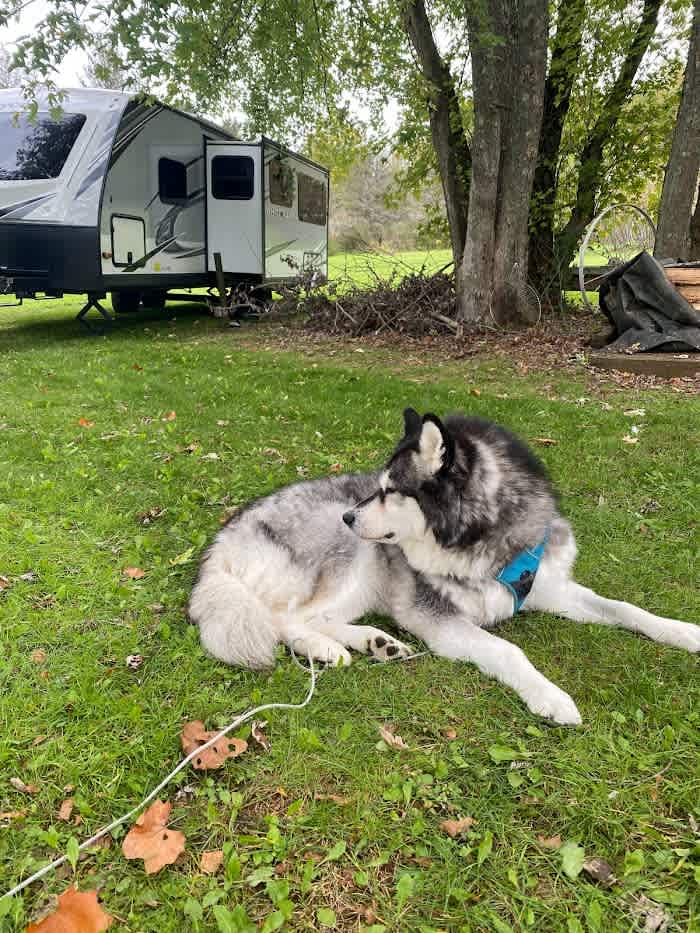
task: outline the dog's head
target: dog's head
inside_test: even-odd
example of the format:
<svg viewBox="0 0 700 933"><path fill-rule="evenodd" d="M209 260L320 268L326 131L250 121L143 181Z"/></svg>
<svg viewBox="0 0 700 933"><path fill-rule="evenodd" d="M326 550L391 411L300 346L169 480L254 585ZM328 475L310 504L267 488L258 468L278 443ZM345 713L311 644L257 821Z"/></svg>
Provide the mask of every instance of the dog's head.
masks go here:
<svg viewBox="0 0 700 933"><path fill-rule="evenodd" d="M425 534L428 525L424 508L425 498L434 493L441 480L447 476L454 462L454 440L438 417L433 414L420 415L409 407L404 413L404 435L380 475L377 491L343 515L344 522L361 538L396 543L411 539L419 539Z"/></svg>

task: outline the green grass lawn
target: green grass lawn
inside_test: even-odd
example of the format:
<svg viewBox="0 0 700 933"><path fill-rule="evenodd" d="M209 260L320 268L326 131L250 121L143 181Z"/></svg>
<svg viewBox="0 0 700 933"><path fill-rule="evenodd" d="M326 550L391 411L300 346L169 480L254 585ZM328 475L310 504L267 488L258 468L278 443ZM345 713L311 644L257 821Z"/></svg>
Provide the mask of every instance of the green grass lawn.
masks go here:
<svg viewBox="0 0 700 933"><path fill-rule="evenodd" d="M187 719L220 727L253 703L301 700L308 678L286 657L268 674L236 671L203 655L183 612L200 553L228 509L302 476L376 467L398 439L404 405L440 412L458 408L499 420L529 438L552 438L557 444L536 448L547 462L579 538L578 577L600 591L688 621L698 621L699 401L669 391L608 393L605 405L568 376L519 376L504 362L480 359L390 373L380 351L324 357L320 351L284 352L274 349L270 326L235 330L189 309L124 318L107 337L88 336L72 319L78 300L0 312L0 575L7 579L0 597L0 893L135 804L180 759L179 732ZM185 771L162 797L174 803L171 825L188 837L183 859L152 876L121 855L121 831L112 845L38 883L12 902L0 901L1 930L22 930L72 883L99 894L117 929L139 933L264 930L479 931L631 931L655 906L669 914L669 931L700 930L700 687L697 658L623 632L524 614L503 628L540 670L574 696L585 721L579 729L554 728L533 717L513 693L464 664L428 657L382 666L358 657L349 670L326 671L307 710L268 714L269 753L256 746L215 772ZM618 881L606 889L578 870L581 856L605 858ZM379 743L378 724L394 723L410 749L396 752ZM198 870L203 850L225 852L225 868L211 877ZM443 818L473 817L472 829L454 840L439 828ZM57 819L62 801L71 795L80 825ZM637 445L622 443L633 422L641 427ZM32 795L14 789L12 776L38 788ZM139 670L128 670L125 658L136 653L145 658ZM151 508L165 511L149 525L138 517ZM558 851L537 840L557 836L566 847ZM126 566L144 570L143 579L126 578Z"/></svg>

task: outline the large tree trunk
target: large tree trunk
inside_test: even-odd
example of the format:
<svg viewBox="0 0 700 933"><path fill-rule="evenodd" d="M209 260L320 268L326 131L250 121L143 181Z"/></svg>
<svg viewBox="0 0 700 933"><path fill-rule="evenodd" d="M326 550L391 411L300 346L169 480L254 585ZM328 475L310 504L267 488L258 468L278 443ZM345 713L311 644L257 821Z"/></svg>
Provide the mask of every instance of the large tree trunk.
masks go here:
<svg viewBox="0 0 700 933"><path fill-rule="evenodd" d="M700 167L700 0L695 0L693 22L681 99L674 130L670 155L665 174L660 207L654 255L661 259L670 258L688 260L691 255L691 217Z"/></svg>
<svg viewBox="0 0 700 933"><path fill-rule="evenodd" d="M471 155L464 130L457 93L449 67L443 60L436 45L423 0L409 0L405 10L405 27L411 43L416 53L422 75L428 86L427 102L433 147L437 156L444 196L454 258L456 267L461 262L466 235L471 165Z"/></svg>
<svg viewBox="0 0 700 933"><path fill-rule="evenodd" d="M604 147L614 131L624 105L629 97L637 71L655 30L662 0L645 0L642 16L616 81L607 96L595 125L582 150L575 204L568 222L555 238L555 257L560 269L567 269L574 257L577 246L586 228L595 215L596 201L602 177Z"/></svg>
<svg viewBox="0 0 700 933"><path fill-rule="evenodd" d="M472 59L474 126L472 146L472 176L466 241L458 288L459 317L462 322L481 322L491 316L500 321L520 317L525 299L522 284L527 276L528 214L541 123L547 58L547 0L469 0L467 7L467 22Z"/></svg>
<svg viewBox="0 0 700 933"><path fill-rule="evenodd" d="M692 216L690 226L690 238L691 242L689 255L690 261L700 261L700 185L699 183L696 199L695 209Z"/></svg>
<svg viewBox="0 0 700 933"><path fill-rule="evenodd" d="M578 65L582 46L583 28L586 16L586 0L561 0L558 10L557 30L552 43L549 69L545 85L544 106L537 161L530 206L529 279L547 304L553 305L558 303L561 290L561 274L554 254L554 223L559 155L564 124L569 111L571 94L578 72Z"/></svg>

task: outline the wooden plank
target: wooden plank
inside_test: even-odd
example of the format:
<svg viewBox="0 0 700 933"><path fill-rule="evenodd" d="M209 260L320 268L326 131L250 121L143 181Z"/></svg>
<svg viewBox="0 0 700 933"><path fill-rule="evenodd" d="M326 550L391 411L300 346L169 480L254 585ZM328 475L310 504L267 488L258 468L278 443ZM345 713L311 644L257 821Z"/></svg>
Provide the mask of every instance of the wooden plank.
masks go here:
<svg viewBox="0 0 700 933"><path fill-rule="evenodd" d="M700 268L696 267L672 266L665 266L664 270L667 277L674 285L695 285L700 286Z"/></svg>
<svg viewBox="0 0 700 933"><path fill-rule="evenodd" d="M602 351L589 354L589 360L592 367L605 370L616 370L638 374L653 375L667 378L684 377L700 375L700 353L684 355L661 353L639 353L635 354L615 353Z"/></svg>
<svg viewBox="0 0 700 933"><path fill-rule="evenodd" d="M689 303L700 302L700 284L692 286L690 285L680 285L676 284L675 288Z"/></svg>

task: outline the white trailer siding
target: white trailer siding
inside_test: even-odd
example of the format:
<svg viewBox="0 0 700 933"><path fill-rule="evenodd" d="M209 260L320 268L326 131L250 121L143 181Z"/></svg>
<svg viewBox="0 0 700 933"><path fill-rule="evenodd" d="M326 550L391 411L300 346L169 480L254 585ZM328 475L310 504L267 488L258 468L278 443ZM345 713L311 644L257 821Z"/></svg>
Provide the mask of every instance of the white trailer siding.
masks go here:
<svg viewBox="0 0 700 933"><path fill-rule="evenodd" d="M327 277L328 171L287 151L268 140L264 140L264 241L265 261L264 280L272 282L293 278L296 272L295 267L300 270L314 268Z"/></svg>

